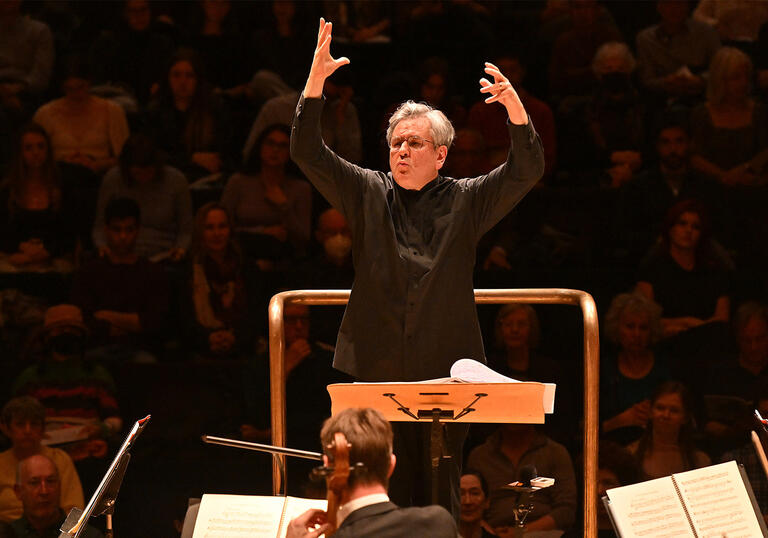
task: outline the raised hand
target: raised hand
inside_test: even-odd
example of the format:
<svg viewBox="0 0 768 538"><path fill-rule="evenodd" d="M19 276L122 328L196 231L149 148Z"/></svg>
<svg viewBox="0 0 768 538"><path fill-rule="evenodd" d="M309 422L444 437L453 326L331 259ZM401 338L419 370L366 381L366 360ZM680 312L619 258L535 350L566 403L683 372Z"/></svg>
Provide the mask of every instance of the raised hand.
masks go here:
<svg viewBox="0 0 768 538"><path fill-rule="evenodd" d="M331 55L330 50L330 46L332 38L332 22L327 22L321 17L317 43L309 76L304 91L304 97L309 98L314 98L321 97L324 83L326 79L330 76L340 67L350 63L349 59L345 57L334 59Z"/></svg>
<svg viewBox="0 0 768 538"><path fill-rule="evenodd" d="M479 80L481 87L480 92L490 94L484 101L487 103L499 102L506 108L511 122L518 125L527 124L527 115L517 93L509 81L494 64L486 61L484 72L494 78L493 84L485 76Z"/></svg>

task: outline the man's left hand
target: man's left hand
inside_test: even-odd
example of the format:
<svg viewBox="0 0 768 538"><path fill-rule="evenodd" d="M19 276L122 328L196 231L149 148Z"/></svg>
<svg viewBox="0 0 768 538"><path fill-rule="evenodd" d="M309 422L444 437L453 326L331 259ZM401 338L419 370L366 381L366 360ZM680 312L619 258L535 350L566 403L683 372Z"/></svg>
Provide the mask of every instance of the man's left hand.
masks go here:
<svg viewBox="0 0 768 538"><path fill-rule="evenodd" d="M499 102L506 108L510 120L513 124L524 125L528 123L528 117L523 105L517 93L509 81L494 64L486 61L484 71L495 79L493 83L484 77L480 79L481 93L488 93L492 95L485 99L485 103Z"/></svg>
<svg viewBox="0 0 768 538"><path fill-rule="evenodd" d="M329 528L327 521L327 515L324 511L317 509L309 509L292 520L289 524L287 531L286 538L316 538L326 532Z"/></svg>

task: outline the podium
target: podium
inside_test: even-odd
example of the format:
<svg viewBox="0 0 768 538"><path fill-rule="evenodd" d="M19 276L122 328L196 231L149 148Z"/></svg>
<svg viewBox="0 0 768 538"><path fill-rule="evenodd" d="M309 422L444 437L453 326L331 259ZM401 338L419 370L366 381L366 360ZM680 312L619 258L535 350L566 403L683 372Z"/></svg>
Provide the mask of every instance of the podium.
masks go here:
<svg viewBox="0 0 768 538"><path fill-rule="evenodd" d="M541 424L545 422L545 414L553 412L555 385L532 382L504 382L471 383L449 379L423 382L385 383L346 383L329 385L328 389L332 402L332 416L347 408L371 407L382 413L388 421L431 422L430 448L432 504L438 504L439 485L438 481L440 460L445 457L442 423L451 422L478 423L518 423Z"/></svg>

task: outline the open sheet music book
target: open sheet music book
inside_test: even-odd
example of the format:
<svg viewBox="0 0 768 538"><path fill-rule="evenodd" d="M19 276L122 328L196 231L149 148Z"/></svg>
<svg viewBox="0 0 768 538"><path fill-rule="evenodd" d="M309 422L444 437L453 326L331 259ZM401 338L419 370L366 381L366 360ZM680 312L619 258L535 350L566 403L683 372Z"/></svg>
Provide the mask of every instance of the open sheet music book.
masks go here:
<svg viewBox="0 0 768 538"><path fill-rule="evenodd" d="M648 481L607 490L606 506L619 536L623 538L658 538L697 537L757 538L768 535L768 531L743 468L733 461Z"/></svg>
<svg viewBox="0 0 768 538"><path fill-rule="evenodd" d="M205 494L202 498L194 529L193 538L285 538L287 531L287 526L292 519L311 508L326 510L327 500L274 496L258 496Z"/></svg>

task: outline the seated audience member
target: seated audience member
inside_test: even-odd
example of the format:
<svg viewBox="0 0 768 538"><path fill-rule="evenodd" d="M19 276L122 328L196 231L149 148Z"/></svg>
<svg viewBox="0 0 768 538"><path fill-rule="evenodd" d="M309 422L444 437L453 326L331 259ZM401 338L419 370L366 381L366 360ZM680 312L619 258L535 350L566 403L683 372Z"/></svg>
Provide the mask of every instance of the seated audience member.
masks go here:
<svg viewBox="0 0 768 538"><path fill-rule="evenodd" d="M650 416L650 398L657 386L670 378L669 367L665 359L653 346L661 338L661 308L641 293L623 293L614 298L604 320L606 338L617 347L603 356L601 376L600 403L602 419L602 434L624 445L639 438Z"/></svg>
<svg viewBox="0 0 768 538"><path fill-rule="evenodd" d="M722 463L733 460L744 466L746 472L757 503L764 518L768 518L768 479L751 439L747 441L748 436L744 435L740 446L723 454L721 458ZM758 410L763 417L768 416L768 383L762 382L752 396L754 397L752 409ZM752 428L761 433L761 441L764 445L765 434L758 429L763 425L757 425ZM751 424L755 424L754 414L750 411ZM763 446L763 451L767 447Z"/></svg>
<svg viewBox="0 0 768 538"><path fill-rule="evenodd" d="M138 255L135 247L142 225L139 207L132 198L114 198L106 206L104 212L105 234L104 255L86 262L75 274L71 292L71 301L85 313L91 333L91 344L98 348L90 353L111 360L155 361L147 352L155 348L166 324L166 319L169 309L169 285L163 268Z"/></svg>
<svg viewBox="0 0 768 538"><path fill-rule="evenodd" d="M121 107L109 101L90 94L91 78L84 58L72 55L66 59L61 87L65 95L40 107L33 118L49 133L56 160L100 175L116 164L123 145L129 136L129 130L125 114Z"/></svg>
<svg viewBox="0 0 768 538"><path fill-rule="evenodd" d="M638 71L641 82L647 90L664 99L684 99L699 95L704 91L705 79L703 75L716 51L720 48L720 40L716 31L708 25L697 21L689 17L690 1L666 0L657 0L657 11L662 21L639 32L636 39L636 47L638 58Z"/></svg>
<svg viewBox="0 0 768 538"><path fill-rule="evenodd" d="M594 81L594 75L591 65L594 56L599 47L605 43L621 40L621 35L616 27L601 21L598 17L598 2L594 0L573 0L568 2L572 27L558 36L554 43L549 68L550 92L558 98L573 96L586 96L591 92Z"/></svg>
<svg viewBox="0 0 768 538"><path fill-rule="evenodd" d="M715 252L711 236L708 214L702 205L694 200L686 200L672 206L667 213L663 227L661 242L651 250L639 269L636 290L662 306L662 329L664 337L670 337L707 324L728 322L730 314L729 280L728 269Z"/></svg>
<svg viewBox="0 0 768 538"><path fill-rule="evenodd" d="M615 534L609 515L602 500L608 489L632 484L637 482L637 471L634 459L630 453L623 447L609 441L600 441L598 452L597 489L598 538L614 538Z"/></svg>
<svg viewBox="0 0 768 538"><path fill-rule="evenodd" d="M625 262L627 267L636 267L641 258L658 239L660 231L658 224L662 222L668 210L679 201L697 199L711 211L722 203L721 187L714 181L696 171L690 164L690 138L686 127L676 121L672 120L662 124L655 137L656 158L654 163L621 187L618 193L615 212L614 240L617 259ZM721 220L715 215L715 221Z"/></svg>
<svg viewBox="0 0 768 538"><path fill-rule="evenodd" d="M115 384L110 374L101 366L86 359L85 351L88 332L79 307L63 304L50 307L45 314L42 336L45 349L40 361L24 370L13 382L12 393L17 396L27 395L37 398L46 409L46 435L56 435L56 429L67 426L80 428L77 434L78 440L61 446L74 461L85 490L92 491L97 485L103 473L108 446L107 439L122 429L122 423L115 396Z"/></svg>
<svg viewBox="0 0 768 538"><path fill-rule="evenodd" d="M567 530L575 522L577 497L573 464L566 448L539 432L533 424L509 424L503 425L482 444L471 451L466 466L482 473L490 488L490 507L487 513L487 520L494 528L514 526L514 510L518 504L517 494L500 488L514 481L520 480L523 473L534 467L539 476L555 478L555 484L536 493L531 500L533 508L526 521L526 531Z"/></svg>
<svg viewBox="0 0 768 538"><path fill-rule="evenodd" d="M337 518L338 528L333 536L340 538L380 538L408 536L429 536L433 538L455 538L458 534L455 522L449 512L439 506L401 508L389 501L387 493L389 480L396 463L396 458L392 451L393 445L393 433L390 425L378 411L368 408L348 408L326 420L323 425L320 438L324 453L324 465L334 465L333 455L327 453L336 433L343 433L350 446L349 459L352 466L359 462L364 466L352 471L348 481L348 487L340 502L341 506ZM315 509L311 509L290 521L287 538L313 538L328 530L326 513Z"/></svg>
<svg viewBox="0 0 768 538"><path fill-rule="evenodd" d="M635 457L639 470L641 481L668 476L672 474L710 465L710 459L704 452L697 450L694 441L694 414L693 402L690 391L681 383L674 381L667 381L658 386L651 399L651 407L649 419L643 436L628 447Z"/></svg>
<svg viewBox="0 0 768 538"><path fill-rule="evenodd" d="M748 56L738 49L724 46L715 54L710 65L705 103L698 106L691 112L691 124L693 144L692 166L727 185L753 185L761 181L761 175L768 173L768 107L751 97L751 82L753 78L753 66Z"/></svg>
<svg viewBox="0 0 768 538"><path fill-rule="evenodd" d="M196 352L204 356L223 356L250 355L254 353L260 327L264 326L266 321L261 313L266 311L266 302L260 271L242 253L234 238L230 218L224 207L215 202L210 202L199 209L195 217L194 240L191 258L191 273L185 293L189 304L186 309L192 318L190 322L191 336L190 341Z"/></svg>
<svg viewBox="0 0 768 538"><path fill-rule="evenodd" d="M320 214L313 237L322 249L298 266L290 277L290 287L312 289L351 289L354 278L354 271L351 252L352 243L351 231L345 218L337 209L329 208ZM320 341L330 343L335 342L345 307L325 306L312 312L312 324L316 336Z"/></svg>
<svg viewBox="0 0 768 538"><path fill-rule="evenodd" d="M498 55L493 62L507 77L516 90L542 141L545 159L544 180L551 177L557 165L557 142L554 115L550 106L530 93L524 86L526 67L522 55L509 52ZM509 134L506 125L507 115L503 106L497 104L489 105L481 101L470 107L467 126L481 133L487 148L489 165L494 166L503 163L506 159L509 148ZM484 173L489 168L485 165L480 171L471 176L457 174L453 177L473 177ZM452 148L451 156L447 160L446 165L450 165L454 149ZM460 143L457 135L456 143Z"/></svg>
<svg viewBox="0 0 768 538"><path fill-rule="evenodd" d="M35 398L23 396L9 400L3 408L0 417L0 429L11 441L11 448L0 453L0 521L10 522L22 516L23 510L22 504L14 492L18 463L38 453L54 462L59 471L61 495L59 507L66 513L73 507L84 508L83 492L79 477L71 459L63 450L42 445L45 419L45 409Z"/></svg>
<svg viewBox="0 0 768 538"><path fill-rule="evenodd" d="M0 251L8 255L6 260L19 270L50 266L54 260L73 252L75 246L71 212L67 209L47 133L38 125L31 123L21 130L14 159L5 180L0 187Z"/></svg>
<svg viewBox="0 0 768 538"><path fill-rule="evenodd" d="M570 138L574 142L562 148L569 153L568 166L574 176L587 174L599 177L606 185L614 188L626 183L641 166L643 145L645 141L643 117L644 113L639 94L634 86L632 74L635 68L635 60L626 43L611 41L600 46L591 62L595 80L590 97L581 112L575 113L570 129L577 129Z"/></svg>
<svg viewBox="0 0 768 538"><path fill-rule="evenodd" d="M16 495L23 506L23 515L10 524L17 538L37 536L41 537L58 536L60 528L66 518L67 514L60 506L61 488L61 482L58 469L54 461L46 456L38 454L29 457L21 461L18 466L17 480L14 489ZM92 526L87 525L80 534L83 538L102 538L103 534Z"/></svg>
<svg viewBox="0 0 768 538"><path fill-rule="evenodd" d="M160 150L149 136L142 134L134 134L128 139L121 155L119 165L106 174L99 190L96 218L93 231L93 242L102 255L106 245L106 233L104 220L105 208L112 199L127 197L135 200L140 210L141 224L136 242L135 254L154 260L169 259L173 261L180 261L189 249L192 229L192 204L187 180L177 169L164 165Z"/></svg>
<svg viewBox="0 0 768 538"><path fill-rule="evenodd" d="M114 30L105 30L95 39L91 47L90 56L94 66L94 80L98 83L126 85L142 107L149 102L153 86L161 80L168 62L173 52L174 44L169 37L157 29L153 23L152 3L147 0L128 0L123 3L122 18Z"/></svg>
<svg viewBox="0 0 768 538"><path fill-rule="evenodd" d="M462 474L460 480L461 510L459 522L459 533L462 538L488 538L495 536L490 526L484 519L485 512L489 507L489 492L487 482L481 473L470 469L465 469Z"/></svg>
<svg viewBox="0 0 768 538"><path fill-rule="evenodd" d="M183 172L190 181L225 172L231 168L231 123L229 114L223 103L216 97L204 76L198 56L193 51L182 49L173 54L165 75L161 80L158 92L149 107L147 123L153 130L154 138L158 144L169 156L169 164Z"/></svg>
<svg viewBox="0 0 768 538"><path fill-rule="evenodd" d="M257 141L254 152L243 173L234 174L229 180L222 195L221 203L233 217L241 244L248 255L262 261L259 265L266 269L273 263L299 257L309 240L311 223L312 191L309 183L297 177L289 156L290 128L277 124L265 129Z"/></svg>
<svg viewBox="0 0 768 538"><path fill-rule="evenodd" d="M54 60L54 48L52 35L48 25L21 14L21 1L8 1L0 3L0 108L18 112L21 116L31 100L36 99L47 89L52 72Z"/></svg>
<svg viewBox="0 0 768 538"><path fill-rule="evenodd" d="M339 72L326 79L323 93L328 101L321 115L321 124L323 140L338 155L354 163L359 163L362 158L362 138L357 109L351 99L354 93L353 87L344 74ZM243 150L243 162L248 163L255 156L251 155L259 146L258 142L266 129L278 124L290 127L300 94L299 92L292 92L269 99L262 107L251 128Z"/></svg>

